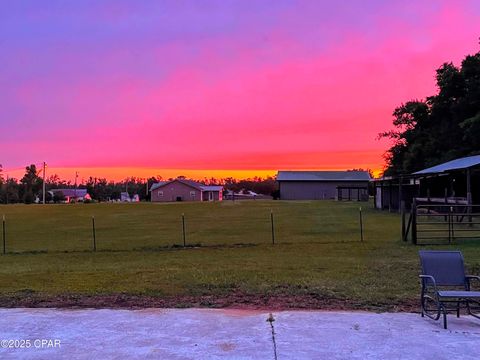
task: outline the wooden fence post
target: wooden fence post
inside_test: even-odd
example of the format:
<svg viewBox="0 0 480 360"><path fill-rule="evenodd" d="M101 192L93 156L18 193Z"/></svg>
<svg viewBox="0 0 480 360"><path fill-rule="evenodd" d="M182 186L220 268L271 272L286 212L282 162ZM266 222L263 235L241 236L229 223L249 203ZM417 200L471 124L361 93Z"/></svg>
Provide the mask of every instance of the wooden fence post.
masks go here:
<svg viewBox="0 0 480 360"><path fill-rule="evenodd" d="M454 222L453 215L454 211L453 210L453 206L451 206L450 209L450 215L449 219L450 223L449 243L451 243L453 240L455 236L454 229Z"/></svg>
<svg viewBox="0 0 480 360"><path fill-rule="evenodd" d="M417 208L416 199L414 198L413 200L411 212L412 216L412 242L415 246L417 243Z"/></svg>
<svg viewBox="0 0 480 360"><path fill-rule="evenodd" d="M449 245L451 243L451 239L452 223L452 207L449 207L447 210L447 214L448 232L448 241Z"/></svg>

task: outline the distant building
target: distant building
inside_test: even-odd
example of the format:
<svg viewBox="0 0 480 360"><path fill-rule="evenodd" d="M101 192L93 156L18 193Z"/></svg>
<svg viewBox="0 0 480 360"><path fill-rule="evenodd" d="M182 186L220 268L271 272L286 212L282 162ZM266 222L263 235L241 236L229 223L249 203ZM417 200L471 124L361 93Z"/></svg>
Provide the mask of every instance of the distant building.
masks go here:
<svg viewBox="0 0 480 360"><path fill-rule="evenodd" d="M130 195L128 192L121 192L119 201L122 202L140 202L140 198L138 194L135 194L131 196Z"/></svg>
<svg viewBox="0 0 480 360"><path fill-rule="evenodd" d="M131 198L128 192L121 192L120 195L120 201L123 202L131 202Z"/></svg>
<svg viewBox="0 0 480 360"><path fill-rule="evenodd" d="M91 196L88 194L87 189L54 189L49 191L52 197L55 197L55 195L59 196L63 193L64 201L64 202L68 203L73 202L82 202L88 200L92 200Z"/></svg>
<svg viewBox="0 0 480 360"><path fill-rule="evenodd" d="M224 195L224 200L249 200L272 199L272 196L265 195L263 194L259 194L249 190L248 191L244 190L240 192L235 192L231 190L227 190Z"/></svg>
<svg viewBox="0 0 480 360"><path fill-rule="evenodd" d="M279 185L280 200L324 200L328 199L349 200L368 200L368 185L371 177L367 171L279 171L277 175L277 181Z"/></svg>
<svg viewBox="0 0 480 360"><path fill-rule="evenodd" d="M150 189L152 202L164 202L187 201L221 201L222 199L223 186L208 186L195 181L180 179L176 179L171 181L164 181L153 184Z"/></svg>

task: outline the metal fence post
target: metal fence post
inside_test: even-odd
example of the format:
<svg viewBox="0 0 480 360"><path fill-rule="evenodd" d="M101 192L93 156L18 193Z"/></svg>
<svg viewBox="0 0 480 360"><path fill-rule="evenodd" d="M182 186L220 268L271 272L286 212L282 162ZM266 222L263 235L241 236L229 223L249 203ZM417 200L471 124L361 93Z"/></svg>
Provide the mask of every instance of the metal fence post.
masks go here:
<svg viewBox="0 0 480 360"><path fill-rule="evenodd" d="M273 210L271 210L270 219L271 217L271 233L272 241L272 245L275 245L275 238L274 223L274 219Z"/></svg>
<svg viewBox="0 0 480 360"><path fill-rule="evenodd" d="M183 247L186 247L186 239L185 222L185 216L183 212L182 215L182 226L183 242Z"/></svg>
<svg viewBox="0 0 480 360"><path fill-rule="evenodd" d="M406 217L405 206L405 202L403 199L400 204L401 218L401 232L402 240L405 241L406 241L406 223L405 219Z"/></svg>
<svg viewBox="0 0 480 360"><path fill-rule="evenodd" d="M3 248L3 253L5 256L6 252L6 220L5 215L3 215L2 222L2 230Z"/></svg>
<svg viewBox="0 0 480 360"><path fill-rule="evenodd" d="M95 219L93 215L92 218L92 226L93 242L93 250L95 253L96 249L96 236Z"/></svg>
<svg viewBox="0 0 480 360"><path fill-rule="evenodd" d="M362 243L364 239L363 236L363 222L362 209L360 206L359 210L359 214L360 230L360 239Z"/></svg>

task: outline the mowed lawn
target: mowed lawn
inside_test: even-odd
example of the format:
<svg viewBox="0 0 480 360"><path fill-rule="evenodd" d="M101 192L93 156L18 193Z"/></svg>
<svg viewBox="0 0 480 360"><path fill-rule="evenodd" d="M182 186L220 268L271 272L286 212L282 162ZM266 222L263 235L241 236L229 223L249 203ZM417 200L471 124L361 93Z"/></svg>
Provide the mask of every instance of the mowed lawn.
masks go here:
<svg viewBox="0 0 480 360"><path fill-rule="evenodd" d="M4 298L36 294L43 296L74 295L108 295L117 294L156 297L180 297L223 296L234 292L256 296L301 296L342 301L361 307L397 305L416 300L419 290L418 248L400 240L400 215L375 210L368 203L323 201L301 202L271 201L226 201L217 203L131 204L22 205L0 206L0 215L5 214L7 222L7 255L0 256L0 296ZM480 240L457 245L432 247L438 249L462 249L471 273L480 273ZM183 249L181 214L185 214L187 245L194 246ZM360 242L359 219L359 206L363 206L364 242ZM93 252L92 215L96 222L97 252ZM274 215L276 245L272 245L270 214L272 210Z"/></svg>

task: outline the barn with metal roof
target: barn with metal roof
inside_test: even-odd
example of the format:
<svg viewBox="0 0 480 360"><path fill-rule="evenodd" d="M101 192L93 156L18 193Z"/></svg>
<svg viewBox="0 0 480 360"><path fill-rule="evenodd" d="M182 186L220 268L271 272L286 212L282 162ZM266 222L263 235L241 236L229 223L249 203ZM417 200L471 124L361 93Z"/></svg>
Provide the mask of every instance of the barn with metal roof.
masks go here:
<svg viewBox="0 0 480 360"><path fill-rule="evenodd" d="M320 200L333 199L368 200L368 185L371 177L367 171L279 171L277 175L277 181L279 185L280 199L285 200Z"/></svg>

